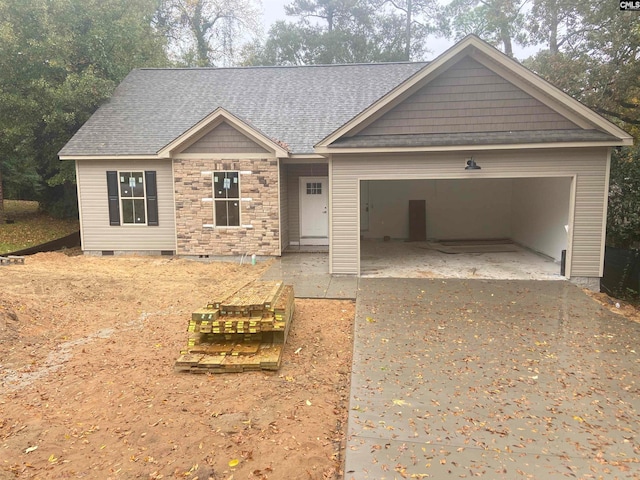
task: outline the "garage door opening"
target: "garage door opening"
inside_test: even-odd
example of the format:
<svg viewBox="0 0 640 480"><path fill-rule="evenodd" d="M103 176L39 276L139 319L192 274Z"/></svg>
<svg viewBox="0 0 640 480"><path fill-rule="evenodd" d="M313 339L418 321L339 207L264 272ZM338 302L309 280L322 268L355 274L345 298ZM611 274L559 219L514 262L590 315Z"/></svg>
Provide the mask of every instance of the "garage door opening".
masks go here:
<svg viewBox="0 0 640 480"><path fill-rule="evenodd" d="M561 264L563 252L569 250L568 233L570 229L571 177L534 177L536 178L369 180L360 180L360 274L364 276L457 278L562 279Z"/></svg>

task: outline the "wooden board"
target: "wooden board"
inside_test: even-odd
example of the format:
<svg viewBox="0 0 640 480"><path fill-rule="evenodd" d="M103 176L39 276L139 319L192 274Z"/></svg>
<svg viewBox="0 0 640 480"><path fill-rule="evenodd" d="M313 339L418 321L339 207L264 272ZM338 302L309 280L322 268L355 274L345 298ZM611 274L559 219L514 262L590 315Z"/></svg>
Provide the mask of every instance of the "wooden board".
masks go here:
<svg viewBox="0 0 640 480"><path fill-rule="evenodd" d="M225 373L258 370L277 370L281 365L283 347L292 322L294 307L294 296L293 287L279 282L260 282L256 281L249 284L223 300L209 302L207 307L192 312L188 326L189 338L187 348L182 351L175 364L176 369L180 371Z"/></svg>

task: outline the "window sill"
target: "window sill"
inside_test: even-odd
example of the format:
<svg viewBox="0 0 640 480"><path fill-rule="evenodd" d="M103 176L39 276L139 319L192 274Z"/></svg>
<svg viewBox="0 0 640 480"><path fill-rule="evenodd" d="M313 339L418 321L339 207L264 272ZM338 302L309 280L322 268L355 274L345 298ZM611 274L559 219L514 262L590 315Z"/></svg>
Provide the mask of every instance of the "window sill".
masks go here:
<svg viewBox="0 0 640 480"><path fill-rule="evenodd" d="M253 225L228 226L218 226L211 224L203 224L203 228L210 229L254 229Z"/></svg>

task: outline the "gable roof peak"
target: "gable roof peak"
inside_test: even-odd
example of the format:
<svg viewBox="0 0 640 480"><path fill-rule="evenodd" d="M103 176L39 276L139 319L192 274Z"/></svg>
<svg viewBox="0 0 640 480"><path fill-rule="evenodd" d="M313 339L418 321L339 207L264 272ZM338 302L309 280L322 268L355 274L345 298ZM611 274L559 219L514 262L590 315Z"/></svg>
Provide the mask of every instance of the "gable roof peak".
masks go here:
<svg viewBox="0 0 640 480"><path fill-rule="evenodd" d="M477 61L504 78L515 83L526 92L584 129L595 129L608 133L621 140L625 145L632 141L631 136L618 127L522 65L517 60L506 55L474 34L470 34L454 45L367 108L327 136L314 146L317 152L321 152L341 137L353 135L384 114L467 56Z"/></svg>

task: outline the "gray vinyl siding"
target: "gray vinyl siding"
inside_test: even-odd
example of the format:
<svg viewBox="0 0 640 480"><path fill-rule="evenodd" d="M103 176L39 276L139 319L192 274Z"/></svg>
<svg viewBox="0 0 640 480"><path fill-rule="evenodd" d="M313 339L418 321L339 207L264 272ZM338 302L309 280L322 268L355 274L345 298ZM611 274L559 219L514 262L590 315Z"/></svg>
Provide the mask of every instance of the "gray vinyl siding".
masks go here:
<svg viewBox="0 0 640 480"><path fill-rule="evenodd" d="M289 242L298 243L300 239L299 198L299 178L307 176L328 176L328 164L287 164L287 179L289 232Z"/></svg>
<svg viewBox="0 0 640 480"><path fill-rule="evenodd" d="M464 171L464 160L472 154L463 152L447 153L425 153L418 155L369 156L355 155L349 157L333 155L331 175L332 188L331 223L332 239L331 272L335 274L357 274L359 267L359 220L358 185L360 179L376 180L397 179L521 178L530 177L576 176L571 265L571 276L590 277L601 277L602 261L602 238L606 211L605 196L607 185L607 148L580 149L549 149L535 150L474 152L473 157L483 169L476 171Z"/></svg>
<svg viewBox="0 0 640 480"><path fill-rule="evenodd" d="M467 132L544 130L577 129L576 125L472 58L466 57L455 65L360 132L359 135L416 134Z"/></svg>
<svg viewBox="0 0 640 480"><path fill-rule="evenodd" d="M289 237L290 226L288 221L289 215L289 194L288 196L289 186L287 180L288 165L283 164L281 160L279 166L280 170L279 172L280 202L280 226L281 248L281 253L288 247L290 242Z"/></svg>
<svg viewBox="0 0 640 480"><path fill-rule="evenodd" d="M270 153L265 149L227 123L223 122L218 126L181 152L184 153Z"/></svg>
<svg viewBox="0 0 640 480"><path fill-rule="evenodd" d="M83 233L83 250L88 251L116 250L120 251L153 251L170 250L175 251L176 247L172 165L171 160L135 161L125 161L82 160L77 162L78 199L81 207L81 222ZM137 171L154 170L157 174L157 185L159 226L131 225L109 226L109 219L106 174L108 170L125 171Z"/></svg>

